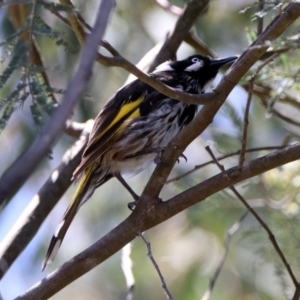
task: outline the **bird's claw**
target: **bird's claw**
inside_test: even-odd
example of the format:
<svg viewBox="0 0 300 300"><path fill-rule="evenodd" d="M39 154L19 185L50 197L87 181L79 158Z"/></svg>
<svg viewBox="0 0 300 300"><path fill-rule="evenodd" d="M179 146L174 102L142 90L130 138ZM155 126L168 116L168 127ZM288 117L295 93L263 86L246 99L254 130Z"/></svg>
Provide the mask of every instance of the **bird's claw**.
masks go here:
<svg viewBox="0 0 300 300"><path fill-rule="evenodd" d="M138 201L131 201L133 202L129 202L127 205L129 210L133 211L135 209L137 202Z"/></svg>
<svg viewBox="0 0 300 300"><path fill-rule="evenodd" d="M178 157L177 162L178 164L180 162L180 158L184 158L185 160L185 162L187 162L187 158L183 153Z"/></svg>

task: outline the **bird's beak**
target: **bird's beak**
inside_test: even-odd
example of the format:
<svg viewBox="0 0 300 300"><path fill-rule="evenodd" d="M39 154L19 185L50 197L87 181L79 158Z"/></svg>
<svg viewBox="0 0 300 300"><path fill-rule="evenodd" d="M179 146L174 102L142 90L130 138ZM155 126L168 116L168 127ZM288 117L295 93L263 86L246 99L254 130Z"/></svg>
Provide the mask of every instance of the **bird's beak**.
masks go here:
<svg viewBox="0 0 300 300"><path fill-rule="evenodd" d="M230 63L234 61L239 57L237 56L233 56L229 57L220 59L216 59L212 60L212 63L211 61L210 66L212 66L218 69L222 67L224 65Z"/></svg>

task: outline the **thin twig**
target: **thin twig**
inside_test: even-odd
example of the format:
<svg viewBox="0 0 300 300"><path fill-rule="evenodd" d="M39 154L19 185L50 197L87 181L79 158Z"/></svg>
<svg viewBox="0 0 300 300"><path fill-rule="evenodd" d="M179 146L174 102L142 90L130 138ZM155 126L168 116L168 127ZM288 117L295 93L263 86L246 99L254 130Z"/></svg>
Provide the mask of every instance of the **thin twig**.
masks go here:
<svg viewBox="0 0 300 300"><path fill-rule="evenodd" d="M167 286L164 278L156 261L153 256L150 243L149 243L141 232L136 233L139 235L145 244L147 248L148 252L147 255L150 259L158 274L162 284L162 286L166 295L168 300L174 300L174 299Z"/></svg>
<svg viewBox="0 0 300 300"><path fill-rule="evenodd" d="M183 11L180 7L170 4L170 2L166 0L155 0L157 4L165 10L175 15L181 15Z"/></svg>
<svg viewBox="0 0 300 300"><path fill-rule="evenodd" d="M152 77L139 69L119 54L116 49L106 41L102 41L101 46L107 50L113 57L108 57L98 53L96 61L107 67L111 67L114 66L123 68L158 91L171 98L190 104L203 105L212 103L214 99L214 93L206 93L202 95L196 95L185 93L170 87ZM172 56L170 52L175 53L184 38L184 32L188 32L193 24L193 22L200 13L205 9L207 0L202 3L198 3L196 0L192 0L187 5L182 16L178 19L173 32L168 39L163 45L149 69L151 71L160 63L167 60ZM69 20L76 35L81 45L85 44L85 34L80 22L90 29L90 26L87 24L79 13L68 12ZM65 5L74 6L70 0L60 0L61 3Z"/></svg>
<svg viewBox="0 0 300 300"><path fill-rule="evenodd" d="M236 196L251 213L262 227L267 233L270 240L274 248L281 260L291 278L294 285L297 290L299 288L299 284L285 256L277 242L275 236L271 230L268 226L256 212L241 195L236 189L234 186L229 187ZM212 151L208 146L206 149L219 168L222 172L226 172L224 166L219 163L214 155Z"/></svg>
<svg viewBox="0 0 300 300"><path fill-rule="evenodd" d="M69 6L74 8L74 11L67 12L67 16L73 30L81 46L83 46L85 43L85 34L83 29L78 19L77 14L75 11L75 9L73 3L69 0L59 0L59 2L63 5Z"/></svg>
<svg viewBox="0 0 300 300"><path fill-rule="evenodd" d="M59 12L55 10L53 6L51 6L50 8L49 6L49 11L53 14L64 23L69 27L72 28L72 26L70 22L66 17L62 16ZM51 9L52 8L54 9Z"/></svg>
<svg viewBox="0 0 300 300"><path fill-rule="evenodd" d="M172 178L166 181L166 184L176 181L177 181L198 170L202 168L216 162L213 160L211 160L209 161L199 165L194 166L194 168L193 169L182 174L178 176ZM282 149L286 147L286 145L282 146L273 146L259 147L246 149L245 152L248 153L262 151L268 151ZM242 150L238 150L238 151L220 156L216 159L219 161L236 155L240 155L241 151Z"/></svg>
<svg viewBox="0 0 300 300"><path fill-rule="evenodd" d="M245 211L247 212L243 214L238 221L234 223L226 233L226 237L225 235L223 250L219 260L219 262L215 271L212 277L210 278L209 287L206 291L201 299L202 300L209 300L211 296L213 290L217 279L222 269L229 250L229 245L232 237L239 229L242 223L246 217L248 215L249 211Z"/></svg>
<svg viewBox="0 0 300 300"><path fill-rule="evenodd" d="M294 294L292 300L299 300L300 298L300 288L299 285L296 289Z"/></svg>
<svg viewBox="0 0 300 300"><path fill-rule="evenodd" d="M110 52L113 57L105 56L99 53L97 59L97 61L104 65L108 67L115 66L120 67L126 70L131 73L144 82L151 86L158 91L167 96L171 98L185 103L198 105L200 104L205 105L210 104L214 101L215 97L215 92L210 92L199 95L189 94L170 87L152 77L148 74L143 72L119 54L117 50L112 47L107 41L102 41L101 46Z"/></svg>
<svg viewBox="0 0 300 300"><path fill-rule="evenodd" d="M263 31L263 17L261 17L257 16L257 36L259 36ZM264 2L266 1L262 0L258 0L258 4L257 11L258 12L262 11L264 8Z"/></svg>
<svg viewBox="0 0 300 300"><path fill-rule="evenodd" d="M214 99L214 93L208 93L201 95L195 95L182 92L168 86L159 81L138 69L138 68L123 57L106 41L102 41L101 46L105 48L114 57L108 57L98 53L97 61L107 67L115 66L120 67L126 70L168 97L190 104L203 105L212 103ZM165 43L163 45L149 69L151 71L160 63L172 57L171 52L175 54L180 44L186 35L184 33L189 31L196 17L204 11L207 5L208 0L200 2L195 0L193 0L188 3L182 15L178 20L172 33ZM79 21L90 28L88 24L86 24L80 14L75 14L71 12L68 15L73 28L80 43L84 44L85 37L83 29L79 22ZM74 6L70 0L69 0L59 0L62 4Z"/></svg>
<svg viewBox="0 0 300 300"><path fill-rule="evenodd" d="M254 84L253 89L253 93L260 99L262 103L265 108L268 108L267 99L268 99L273 96L271 95L272 89L270 86L265 86ZM286 103L292 106L297 109L300 109L300 104L297 100L297 98L287 94L288 93L282 93L280 96L280 102ZM275 109L273 107L271 113L277 117L290 124L300 127L300 123L284 115ZM243 85L243 86L247 91L249 85Z"/></svg>
<svg viewBox="0 0 300 300"><path fill-rule="evenodd" d="M296 121L291 118L284 115L280 112L274 108L272 108L271 113L273 115L274 115L284 121L290 124L295 126L300 127L300 122ZM260 99L262 103L265 108L268 108L268 104L266 100L261 98Z"/></svg>
<svg viewBox="0 0 300 300"><path fill-rule="evenodd" d="M244 114L244 118L243 133L241 141L241 149L239 159L239 168L240 170L243 166L245 159L245 155L247 143L247 137L249 121L249 116L250 106L252 98L252 90L251 86L253 85L253 82L249 83L248 96L245 110Z"/></svg>
<svg viewBox="0 0 300 300"><path fill-rule="evenodd" d="M133 293L135 285L135 281L134 276L132 270L132 266L133 264L130 256L131 252L131 243L129 243L122 248L121 261L121 265L124 275L126 282L127 289L126 300L132 300L133 296Z"/></svg>
<svg viewBox="0 0 300 300"><path fill-rule="evenodd" d="M241 151L239 161L239 168L241 169L244 163L245 157L245 153L247 142L247 137L249 121L249 113L253 92L253 88L254 82L259 73L266 65L272 61L280 54L276 53L275 53L261 63L258 67L253 75L250 79L249 82L248 95L247 102L244 115L244 122L242 140Z"/></svg>

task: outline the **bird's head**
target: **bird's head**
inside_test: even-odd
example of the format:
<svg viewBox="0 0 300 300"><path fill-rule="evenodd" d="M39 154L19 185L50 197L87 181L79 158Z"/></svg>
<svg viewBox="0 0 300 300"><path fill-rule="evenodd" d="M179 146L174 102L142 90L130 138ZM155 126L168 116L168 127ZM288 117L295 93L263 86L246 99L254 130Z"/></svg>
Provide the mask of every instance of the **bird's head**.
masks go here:
<svg viewBox="0 0 300 300"><path fill-rule="evenodd" d="M189 57L183 60L177 61L168 61L158 66L154 72L154 73L161 72L175 72L178 76L182 76L191 82L191 90L195 90L195 86L198 85L198 90L204 91L205 89L211 82L216 76L220 68L224 65L232 62L236 60L238 56L233 56L219 59L215 59L197 54ZM189 89L185 91L189 92Z"/></svg>

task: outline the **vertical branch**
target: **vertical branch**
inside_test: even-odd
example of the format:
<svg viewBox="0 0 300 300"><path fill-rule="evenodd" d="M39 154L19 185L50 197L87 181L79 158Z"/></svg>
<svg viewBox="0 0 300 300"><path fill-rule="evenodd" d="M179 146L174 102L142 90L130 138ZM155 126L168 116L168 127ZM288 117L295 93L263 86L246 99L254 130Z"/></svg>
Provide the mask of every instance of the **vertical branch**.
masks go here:
<svg viewBox="0 0 300 300"><path fill-rule="evenodd" d="M249 120L249 113L251 101L252 100L253 84L254 81L250 81L249 83L248 96L244 116L244 123L242 139L241 144L241 150L239 158L239 169L241 170L243 166L245 158L245 155L247 143L247 139Z"/></svg>
<svg viewBox="0 0 300 300"><path fill-rule="evenodd" d="M263 31L263 17L259 17L258 15L257 20L257 36L259 36ZM264 8L264 4L265 0L258 0L258 7L257 12L259 12L263 10Z"/></svg>
<svg viewBox="0 0 300 300"><path fill-rule="evenodd" d="M240 155L239 162L239 169L240 171L243 166L244 162L247 143L247 134L249 122L249 119L248 119L250 107L251 102L253 93L254 82L259 73L265 66L276 58L276 57L280 54L276 52L268 58L262 63L257 67L257 69L250 79L249 81L248 94L247 104L246 105L244 117L244 125L243 129L242 142Z"/></svg>

